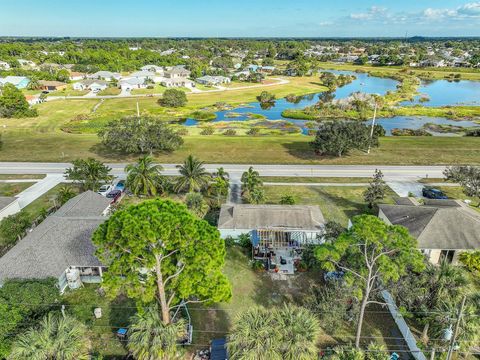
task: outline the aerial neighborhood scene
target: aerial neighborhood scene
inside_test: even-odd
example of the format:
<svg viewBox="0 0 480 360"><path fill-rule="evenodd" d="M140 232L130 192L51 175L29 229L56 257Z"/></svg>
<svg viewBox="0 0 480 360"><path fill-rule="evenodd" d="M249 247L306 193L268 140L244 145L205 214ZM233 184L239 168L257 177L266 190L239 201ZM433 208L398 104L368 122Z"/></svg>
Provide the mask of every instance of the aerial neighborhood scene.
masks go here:
<svg viewBox="0 0 480 360"><path fill-rule="evenodd" d="M480 360L480 3L473 0L373 1L246 0L236 4L226 0L194 1L113 0L73 2L23 0L0 3L0 360L320 360Z"/></svg>

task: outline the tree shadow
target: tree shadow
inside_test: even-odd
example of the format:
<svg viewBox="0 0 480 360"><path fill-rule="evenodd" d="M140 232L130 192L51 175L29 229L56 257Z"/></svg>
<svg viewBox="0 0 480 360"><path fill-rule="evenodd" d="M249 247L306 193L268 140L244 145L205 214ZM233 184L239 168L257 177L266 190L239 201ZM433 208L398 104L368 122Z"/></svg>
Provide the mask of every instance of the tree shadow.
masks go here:
<svg viewBox="0 0 480 360"><path fill-rule="evenodd" d="M308 160L318 160L319 156L315 154L312 148L308 142L296 141L290 141L288 142L283 142L282 145L287 151L287 153L299 159Z"/></svg>

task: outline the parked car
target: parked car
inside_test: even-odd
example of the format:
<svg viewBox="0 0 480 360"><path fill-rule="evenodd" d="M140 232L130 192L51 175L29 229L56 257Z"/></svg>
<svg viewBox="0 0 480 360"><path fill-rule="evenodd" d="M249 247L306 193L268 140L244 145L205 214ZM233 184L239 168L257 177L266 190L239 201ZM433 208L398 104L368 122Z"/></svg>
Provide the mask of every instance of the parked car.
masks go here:
<svg viewBox="0 0 480 360"><path fill-rule="evenodd" d="M113 190L113 185L111 184L104 184L103 186L102 184L98 191L98 194L105 196L111 191Z"/></svg>
<svg viewBox="0 0 480 360"><path fill-rule="evenodd" d="M114 188L116 190L120 190L122 192L126 191L125 190L125 180L119 180L116 184Z"/></svg>
<svg viewBox="0 0 480 360"><path fill-rule="evenodd" d="M425 198L432 199L448 199L448 197L440 190L434 188L428 187L424 187L422 190L422 194Z"/></svg>
<svg viewBox="0 0 480 360"><path fill-rule="evenodd" d="M120 190L111 190L106 196L107 198L112 199L112 203L113 203L117 202L120 198L122 193Z"/></svg>

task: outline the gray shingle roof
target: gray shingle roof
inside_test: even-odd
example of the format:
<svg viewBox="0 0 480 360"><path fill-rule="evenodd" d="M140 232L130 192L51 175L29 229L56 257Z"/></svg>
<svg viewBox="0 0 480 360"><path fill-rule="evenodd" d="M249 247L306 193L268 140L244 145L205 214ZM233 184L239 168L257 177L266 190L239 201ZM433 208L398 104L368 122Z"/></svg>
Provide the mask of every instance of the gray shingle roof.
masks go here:
<svg viewBox="0 0 480 360"><path fill-rule="evenodd" d="M1 196L0 197L0 210L4 209L6 207L15 201L16 199L15 197Z"/></svg>
<svg viewBox="0 0 480 360"><path fill-rule="evenodd" d="M70 266L97 266L101 265L100 261L94 256L95 250L91 237L96 228L107 219L102 214L109 204L111 200L91 191L87 191L70 200L55 213L47 218L0 259L0 282L9 278L33 278L58 277Z"/></svg>
<svg viewBox="0 0 480 360"><path fill-rule="evenodd" d="M244 229L281 228L308 230L316 231L321 229L325 221L319 207L317 206L276 205L260 205L238 204L236 205L223 205L221 209L218 225L218 229Z"/></svg>
<svg viewBox="0 0 480 360"><path fill-rule="evenodd" d="M428 202L429 205L414 206L404 205L379 205L380 209L387 218L392 224L405 226L409 231L411 235L417 238L419 248L424 249L443 249L447 250L464 249L476 249L480 248L480 213L452 201L438 201Z"/></svg>

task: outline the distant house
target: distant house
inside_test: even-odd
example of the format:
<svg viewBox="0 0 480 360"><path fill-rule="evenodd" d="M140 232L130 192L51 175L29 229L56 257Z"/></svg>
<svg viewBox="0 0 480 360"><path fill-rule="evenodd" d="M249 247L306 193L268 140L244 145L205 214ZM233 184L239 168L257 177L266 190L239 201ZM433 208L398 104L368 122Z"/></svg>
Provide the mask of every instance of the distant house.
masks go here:
<svg viewBox="0 0 480 360"><path fill-rule="evenodd" d="M53 81L41 80L38 82L40 86L41 91L42 90L47 91L51 91L62 90L66 89L67 85L68 84L61 82L57 81Z"/></svg>
<svg viewBox="0 0 480 360"><path fill-rule="evenodd" d="M1 220L6 217L17 213L21 210L19 205L18 198L14 197L0 196L0 220Z"/></svg>
<svg viewBox="0 0 480 360"><path fill-rule="evenodd" d="M91 240L92 234L105 220L111 200L90 190L71 199L56 212L48 217L21 240L0 259L0 285L9 279L42 279L52 277L58 279L58 287L62 293L67 286L79 286L83 282L100 282L104 267L95 255L95 248Z"/></svg>
<svg viewBox="0 0 480 360"><path fill-rule="evenodd" d="M234 76L240 79L245 79L249 77L251 73L249 70L245 70L243 71L242 71L234 73Z"/></svg>
<svg viewBox="0 0 480 360"><path fill-rule="evenodd" d="M176 77L172 78L163 78L160 83L164 86L169 88L172 87L187 87L192 88L190 87L195 87L195 83L193 81L186 78L180 77Z"/></svg>
<svg viewBox="0 0 480 360"><path fill-rule="evenodd" d="M118 87L122 89L123 90L127 90L129 91L133 89L145 88L146 87L145 80L140 78L133 77L131 78L121 79L118 84Z"/></svg>
<svg viewBox="0 0 480 360"><path fill-rule="evenodd" d="M96 91L100 91L105 89L109 87L107 82L102 80L87 79L82 81L74 83L73 85L73 89L82 91L87 90Z"/></svg>
<svg viewBox="0 0 480 360"><path fill-rule="evenodd" d="M35 105L41 103L42 101L39 96L40 95L25 95L25 98L29 105Z"/></svg>
<svg viewBox="0 0 480 360"><path fill-rule="evenodd" d="M480 248L480 214L459 201L451 200L432 200L426 199L424 206L408 198L401 198L396 205L379 205L379 217L389 224L401 225L407 228L412 236L418 240L418 246L432 264L437 264L443 259L453 263L458 263L458 256L461 252L474 250Z"/></svg>
<svg viewBox="0 0 480 360"><path fill-rule="evenodd" d="M91 74L86 77L89 79L98 79L107 81L118 80L121 78L121 74L108 71L98 71L97 73Z"/></svg>
<svg viewBox="0 0 480 360"><path fill-rule="evenodd" d="M259 70L260 66L256 65L250 64L247 68L248 71L253 72L257 72Z"/></svg>
<svg viewBox="0 0 480 360"><path fill-rule="evenodd" d="M157 76L154 72L142 70L143 71L139 71L131 73L128 77L129 78L135 78L140 79L144 81L148 79L149 80L154 81L154 80Z"/></svg>
<svg viewBox="0 0 480 360"><path fill-rule="evenodd" d="M0 61L0 69L5 70L9 70L10 68L10 64L4 61Z"/></svg>
<svg viewBox="0 0 480 360"><path fill-rule="evenodd" d="M253 258L264 262L267 269L286 274L293 274L295 270L295 265L301 258L302 251L307 244L320 244L323 239L325 221L319 206L273 205L256 205L244 204L230 205L222 205L218 223L218 229L222 238L232 237L236 238L242 234L249 234L253 245Z"/></svg>
<svg viewBox="0 0 480 360"><path fill-rule="evenodd" d="M8 83L13 85L19 89L23 89L27 87L30 82L30 79L26 77L22 76L7 76L4 78L0 78L0 86L2 86Z"/></svg>
<svg viewBox="0 0 480 360"><path fill-rule="evenodd" d="M215 86L223 84L230 83L231 82L230 78L222 76L211 76L207 75L197 78L196 81L197 83L210 86Z"/></svg>
<svg viewBox="0 0 480 360"><path fill-rule="evenodd" d="M261 66L259 70L264 73L271 73L275 71L275 67L273 66Z"/></svg>
<svg viewBox="0 0 480 360"><path fill-rule="evenodd" d="M86 74L84 73L79 72L75 72L71 71L70 74L69 79L72 81L76 81L81 80L85 78L86 78Z"/></svg>
<svg viewBox="0 0 480 360"><path fill-rule="evenodd" d="M180 78L187 78L190 76L191 72L182 66L176 66L164 72L164 76L167 78L171 79Z"/></svg>
<svg viewBox="0 0 480 360"><path fill-rule="evenodd" d="M37 66L33 61L22 59L17 59L17 60L21 67L23 67L36 68Z"/></svg>
<svg viewBox="0 0 480 360"><path fill-rule="evenodd" d="M160 66L149 64L151 65L146 65L142 67L141 68L142 71L147 71L163 75L164 71L164 68Z"/></svg>

